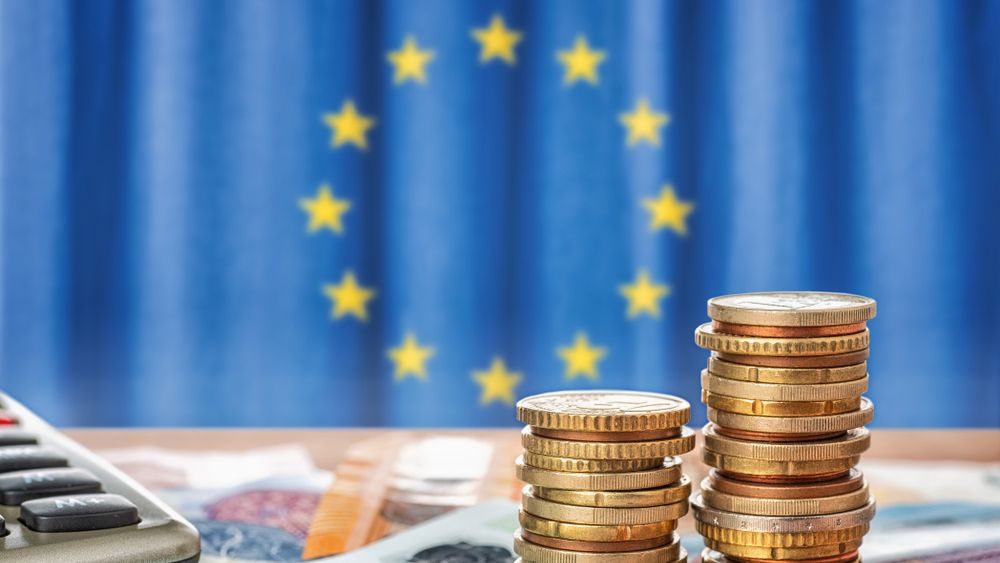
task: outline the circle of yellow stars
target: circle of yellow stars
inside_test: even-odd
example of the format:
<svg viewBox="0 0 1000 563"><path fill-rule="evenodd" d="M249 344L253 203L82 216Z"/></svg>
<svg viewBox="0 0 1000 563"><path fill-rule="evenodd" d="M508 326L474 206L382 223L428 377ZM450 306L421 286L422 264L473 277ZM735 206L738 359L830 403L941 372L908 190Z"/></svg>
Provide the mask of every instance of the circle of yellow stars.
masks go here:
<svg viewBox="0 0 1000 563"><path fill-rule="evenodd" d="M338 111L324 113L321 120L331 131L330 146L334 151L351 146L361 151L368 151L368 135L377 124L376 117L364 114L349 97L343 101ZM471 29L470 36L479 46L479 63L485 65L496 62L511 66L517 65L517 47L525 38L523 31L509 28L502 15L496 13L484 26ZM592 46L585 35L579 34L568 47L555 52L555 59L563 68L563 83L567 88L578 83L597 87L600 81L599 67L608 60L608 52ZM330 316L335 322L350 316L360 322L368 321L370 303L377 298L377 291L360 283L353 271L348 268L337 283L323 284L322 292L331 302ZM300 198L299 207L308 217L306 230L310 235L326 231L339 236L345 232L344 216L353 208L351 202L337 197L330 185L322 183L313 197ZM438 55L412 35L405 35L399 48L386 52L386 60L392 68L392 81L397 86L412 83L425 86L429 81L429 69ZM693 203L679 198L673 186L668 184L661 187L658 194L642 198L639 204L649 215L649 229L654 232L667 229L682 237L688 235L687 220L695 208ZM621 112L617 117L625 132L625 146L631 148L643 144L660 147L661 132L672 120L668 113L655 109L646 97L635 100L634 109ZM625 316L630 319L646 316L657 320L661 315L661 301L671 294L671 287L655 280L646 269L640 269L632 282L619 284L617 292L626 301ZM386 356L392 362L394 381L412 379L425 382L429 376L428 365L437 353L434 347L420 341L412 331L407 331L398 345L387 349ZM568 381L581 377L595 381L599 379L599 362L609 355L607 348L592 343L585 331L577 331L571 343L555 348L556 356L564 362L564 376ZM484 406L494 402L513 405L516 399L515 389L523 381L523 375L509 370L502 357L496 356L486 369L472 371L470 379L481 387L480 402Z"/></svg>

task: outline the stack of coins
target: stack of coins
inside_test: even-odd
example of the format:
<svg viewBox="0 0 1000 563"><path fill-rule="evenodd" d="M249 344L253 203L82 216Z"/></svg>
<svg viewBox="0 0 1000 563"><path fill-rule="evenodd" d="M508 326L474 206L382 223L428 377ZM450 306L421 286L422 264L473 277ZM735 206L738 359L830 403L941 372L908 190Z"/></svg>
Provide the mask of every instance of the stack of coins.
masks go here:
<svg viewBox="0 0 1000 563"><path fill-rule="evenodd" d="M875 502L861 473L855 467L871 440L865 425L873 418L873 404L862 395L868 388L867 364L869 337L866 322L875 316L875 301L866 297L832 293L761 293L718 297L708 301L708 313L713 322L697 327L696 344L714 352L702 374L702 401L707 405L709 422L704 428L703 461L712 468L693 503L696 526L707 546L702 559L714 563L789 561L820 563L846 563L859 561L858 550L875 512Z"/></svg>
<svg viewBox="0 0 1000 563"><path fill-rule="evenodd" d="M683 426L690 418L690 404L682 399L663 394L617 391L551 392L526 398L517 403L517 418L527 425L522 432L523 455L516 460L517 477L527 483L522 492L521 526L515 535L515 550L523 563L671 563L688 560L675 531L678 519L688 512L691 483L682 473L679 455L691 451L696 443L692 430Z"/></svg>

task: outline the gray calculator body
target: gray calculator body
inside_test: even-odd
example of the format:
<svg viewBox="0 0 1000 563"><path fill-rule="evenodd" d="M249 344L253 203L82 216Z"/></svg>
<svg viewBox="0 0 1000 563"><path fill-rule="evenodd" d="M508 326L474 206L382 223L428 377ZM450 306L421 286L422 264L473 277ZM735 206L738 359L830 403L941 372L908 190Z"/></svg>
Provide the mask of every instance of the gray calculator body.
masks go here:
<svg viewBox="0 0 1000 563"><path fill-rule="evenodd" d="M0 539L0 563L193 563L199 560L200 540L196 529L173 510L137 483L110 464L65 436L6 395L0 392L0 408L17 421L16 425L2 426L37 436L38 444L56 451L66 458L69 466L87 470L99 479L103 492L120 495L136 506L140 521L136 524L97 530L43 533L32 530L20 520L22 507L0 504L0 513L6 522L7 534Z"/></svg>

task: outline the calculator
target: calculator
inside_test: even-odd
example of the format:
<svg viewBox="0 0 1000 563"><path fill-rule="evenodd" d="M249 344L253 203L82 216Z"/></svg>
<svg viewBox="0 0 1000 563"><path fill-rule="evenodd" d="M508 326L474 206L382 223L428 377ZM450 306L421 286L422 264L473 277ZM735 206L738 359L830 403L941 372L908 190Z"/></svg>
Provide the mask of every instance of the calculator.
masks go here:
<svg viewBox="0 0 1000 563"><path fill-rule="evenodd" d="M196 529L178 514L112 465L68 438L8 396L0 393L0 548L0 561L14 563L191 563L199 561L200 541Z"/></svg>

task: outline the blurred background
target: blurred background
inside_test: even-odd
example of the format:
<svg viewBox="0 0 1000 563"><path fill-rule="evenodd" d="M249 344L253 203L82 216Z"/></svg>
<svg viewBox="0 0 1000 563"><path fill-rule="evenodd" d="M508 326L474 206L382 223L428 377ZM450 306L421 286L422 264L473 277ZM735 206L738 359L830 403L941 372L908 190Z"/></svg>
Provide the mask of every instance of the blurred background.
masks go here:
<svg viewBox="0 0 1000 563"><path fill-rule="evenodd" d="M1000 427L1000 1L723 2L438 0L293 2L176 0L120 2L89 0L0 2L0 387L57 424L141 426L513 426L513 400L528 394L567 388L631 388L675 393L692 401L695 422L704 421L698 379L708 354L693 344L693 329L706 320L705 299L732 292L809 289L862 293L879 300L879 316L872 322L871 389L878 427Z"/></svg>

